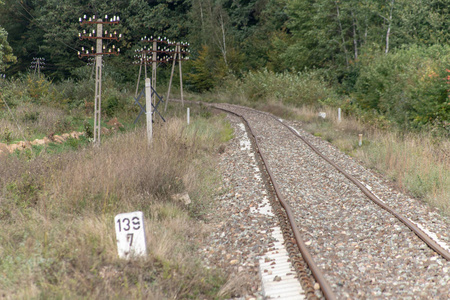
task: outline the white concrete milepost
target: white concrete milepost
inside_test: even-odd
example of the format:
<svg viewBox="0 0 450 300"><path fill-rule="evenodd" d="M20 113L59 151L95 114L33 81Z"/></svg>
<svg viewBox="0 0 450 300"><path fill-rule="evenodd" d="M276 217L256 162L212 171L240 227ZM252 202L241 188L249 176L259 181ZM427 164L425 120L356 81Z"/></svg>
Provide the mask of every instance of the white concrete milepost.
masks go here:
<svg viewBox="0 0 450 300"><path fill-rule="evenodd" d="M143 213L140 211L136 211L136 212L117 214L114 219L115 223L116 235L118 251L119 258L129 259L135 257L145 256L147 255Z"/></svg>

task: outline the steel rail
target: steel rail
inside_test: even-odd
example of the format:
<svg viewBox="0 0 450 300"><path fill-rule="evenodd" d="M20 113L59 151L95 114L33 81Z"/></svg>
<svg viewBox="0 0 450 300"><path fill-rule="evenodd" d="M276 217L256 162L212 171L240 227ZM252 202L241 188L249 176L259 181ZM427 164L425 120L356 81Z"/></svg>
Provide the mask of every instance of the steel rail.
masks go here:
<svg viewBox="0 0 450 300"><path fill-rule="evenodd" d="M291 227L298 247L301 253L303 258L307 264L319 285L325 298L329 300L335 300L336 298L333 292L331 287L328 282L325 278L322 272L318 267L314 261L305 244L302 238L295 221L294 215L291 210L289 205L284 199L276 182L272 172L268 165L266 160L263 154L260 150L259 144L257 138L252 129L252 128L247 120L244 116L230 110L211 105L213 108L232 114L241 118L245 123L250 132L254 139L256 145L256 149L260 156L262 160L268 174L271 182L273 186L278 199L281 205L284 209L288 218Z"/></svg>
<svg viewBox="0 0 450 300"><path fill-rule="evenodd" d="M266 115L272 118L290 130L293 134L299 138L317 154L352 182L372 201L391 214L395 217L411 230L415 234L432 249L448 261L450 261L450 251L447 250L440 245L429 236L416 225L408 219L382 201L354 177L348 173L324 155L314 146L291 127L280 120L271 114L266 112L262 112L252 108L235 106L239 108L250 110L257 113ZM228 110L221 109L223 110L228 112ZM217 108L213 105L210 106Z"/></svg>
<svg viewBox="0 0 450 300"><path fill-rule="evenodd" d="M291 127L283 122L279 119L269 113L261 112L254 110L256 112L264 114L272 118L289 129L292 133L303 141L307 145L317 154L352 182L371 200L378 205L393 215L405 225L412 231L424 242L432 249L437 253L450 262L450 252L445 249L441 246L425 233L417 226L408 219L389 206L383 202L361 183L353 176L348 173L335 163L328 158L323 154L315 147Z"/></svg>

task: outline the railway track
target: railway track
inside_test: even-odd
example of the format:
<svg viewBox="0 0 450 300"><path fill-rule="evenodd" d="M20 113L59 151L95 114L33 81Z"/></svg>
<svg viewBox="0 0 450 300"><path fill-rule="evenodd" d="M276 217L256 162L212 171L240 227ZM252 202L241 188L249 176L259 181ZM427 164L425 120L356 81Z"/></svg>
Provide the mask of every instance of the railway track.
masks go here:
<svg viewBox="0 0 450 300"><path fill-rule="evenodd" d="M254 143L268 174L273 190L286 212L276 210L283 223L290 223L292 230L285 233L286 246L292 252L299 251L318 283L326 299L360 298L419 299L450 299L450 261L449 242L450 222L422 205L419 210L414 208L417 203L387 188L369 172L363 169L350 159L323 142L316 140L308 141L298 130L269 114L228 104L217 104L213 107L241 117L254 139ZM308 272L303 269L303 263L293 260L307 295L312 299L316 296L307 278ZM424 228L431 228L432 234ZM290 236L296 237L291 242Z"/></svg>

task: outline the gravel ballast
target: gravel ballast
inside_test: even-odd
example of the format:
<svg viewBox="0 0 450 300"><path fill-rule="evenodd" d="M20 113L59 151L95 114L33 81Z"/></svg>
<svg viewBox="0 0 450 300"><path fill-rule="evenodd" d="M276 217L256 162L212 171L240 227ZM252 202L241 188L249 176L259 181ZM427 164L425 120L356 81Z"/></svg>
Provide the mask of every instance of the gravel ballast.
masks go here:
<svg viewBox="0 0 450 300"><path fill-rule="evenodd" d="M296 221L310 252L332 287L338 299L360 299L373 298L396 299L450 299L450 263L434 252L401 222L372 202L352 183L316 154L279 123L263 114L229 105L218 105L245 115L257 136L262 151L266 157L285 198L296 215ZM258 279L258 260L270 247L272 237L267 229L277 225L276 218L255 211L267 193L263 182L255 176L257 166L242 148L247 146L239 144L239 136L243 131L238 118L229 117L234 128L236 137L228 145L220 158L220 168L225 186L216 200L219 208L208 217L211 233L204 243L202 254L207 264L225 269L230 275L230 286L236 295L245 298L262 298ZM450 220L425 204L396 191L388 182L327 143L303 131L297 124L284 121L288 123L325 155L364 184L380 199L427 231L445 248L450 244Z"/></svg>

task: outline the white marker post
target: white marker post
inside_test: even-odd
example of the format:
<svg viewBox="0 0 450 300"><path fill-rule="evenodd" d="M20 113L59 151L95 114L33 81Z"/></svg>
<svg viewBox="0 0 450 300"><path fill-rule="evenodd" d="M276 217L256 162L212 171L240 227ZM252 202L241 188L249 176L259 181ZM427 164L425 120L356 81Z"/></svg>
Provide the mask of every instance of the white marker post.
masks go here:
<svg viewBox="0 0 450 300"><path fill-rule="evenodd" d="M140 211L135 211L137 212L124 213L116 215L114 220L115 224L118 253L119 257L127 259L134 257L143 256L147 255L145 234L143 213Z"/></svg>
<svg viewBox="0 0 450 300"><path fill-rule="evenodd" d="M146 78L145 81L145 86L146 106L146 114L147 128L147 132L148 144L150 145L152 141L152 107L151 96L152 92L151 91L151 87L150 78Z"/></svg>
<svg viewBox="0 0 450 300"><path fill-rule="evenodd" d="M187 108L187 123L189 126L190 122L190 108Z"/></svg>
<svg viewBox="0 0 450 300"><path fill-rule="evenodd" d="M341 121L341 108L338 108L338 123L342 122Z"/></svg>

